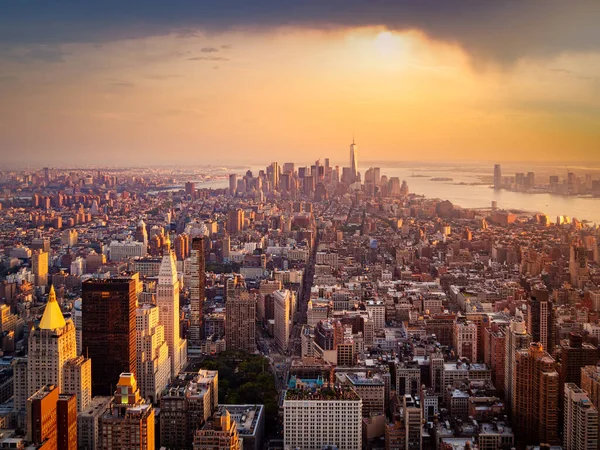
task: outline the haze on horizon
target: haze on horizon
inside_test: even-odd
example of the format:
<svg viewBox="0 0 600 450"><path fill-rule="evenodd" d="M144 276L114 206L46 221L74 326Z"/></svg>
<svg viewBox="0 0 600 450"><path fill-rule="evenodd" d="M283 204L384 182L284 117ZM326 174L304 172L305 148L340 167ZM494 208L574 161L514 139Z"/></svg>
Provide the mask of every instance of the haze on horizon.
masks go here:
<svg viewBox="0 0 600 450"><path fill-rule="evenodd" d="M361 161L600 161L600 18L600 2L526 1L520 2L341 0L284 4L263 0L250 4L241 0L164 2L157 0L118 2L36 1L3 4L0 20L0 150L1 163L138 165L175 164L249 164L272 160L312 160L323 157L346 162L352 132L356 133Z"/></svg>

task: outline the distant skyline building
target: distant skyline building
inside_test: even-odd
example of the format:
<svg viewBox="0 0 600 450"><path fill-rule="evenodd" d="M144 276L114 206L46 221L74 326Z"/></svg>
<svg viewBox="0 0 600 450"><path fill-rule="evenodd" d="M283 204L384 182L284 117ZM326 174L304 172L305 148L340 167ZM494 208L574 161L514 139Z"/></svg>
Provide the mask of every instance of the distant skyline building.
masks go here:
<svg viewBox="0 0 600 450"><path fill-rule="evenodd" d="M494 189L499 191L502 187L502 176L501 165L499 164L495 164L494 167Z"/></svg>
<svg viewBox="0 0 600 450"><path fill-rule="evenodd" d="M352 143L350 146L350 166L351 178L351 184L359 180L358 159L358 147L355 143L354 136Z"/></svg>

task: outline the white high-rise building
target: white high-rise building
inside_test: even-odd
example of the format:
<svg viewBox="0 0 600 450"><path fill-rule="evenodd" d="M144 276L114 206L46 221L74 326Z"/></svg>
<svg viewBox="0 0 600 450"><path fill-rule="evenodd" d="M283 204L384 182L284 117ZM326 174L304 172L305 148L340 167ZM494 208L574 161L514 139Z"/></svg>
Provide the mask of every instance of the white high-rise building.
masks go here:
<svg viewBox="0 0 600 450"><path fill-rule="evenodd" d="M598 446L598 412L590 400L586 392L573 383L566 383L564 386L564 430L563 434L564 444L563 446L565 450L596 450Z"/></svg>
<svg viewBox="0 0 600 450"><path fill-rule="evenodd" d="M171 361L171 376L177 376L186 362L187 342L180 337L180 324L179 293L180 289L177 277L176 263L174 255L170 250L163 257L159 271L159 276L156 295L156 302L159 309L159 319L164 328L165 339L167 344Z"/></svg>
<svg viewBox="0 0 600 450"><path fill-rule="evenodd" d="M292 298L289 290L278 290L273 293L274 303L274 334L275 340L280 349L285 352L288 348L291 329L291 320Z"/></svg>
<svg viewBox="0 0 600 450"><path fill-rule="evenodd" d="M157 306L149 304L144 304L139 306L136 311L137 351L137 376L142 397L156 401L171 379L171 363L168 346L165 340L165 328L159 321L159 310Z"/></svg>
<svg viewBox="0 0 600 450"><path fill-rule="evenodd" d="M57 301L53 286L51 286L47 305L38 327L32 329L28 341L28 390L30 396L46 385L50 384L62 387L64 366L67 361L76 357L76 337L75 326L71 320L65 320Z"/></svg>
<svg viewBox="0 0 600 450"><path fill-rule="evenodd" d="M61 393L68 394L76 394L77 398L77 411L80 412L88 408L92 400L91 364L91 359L85 358L82 354L66 362L64 367Z"/></svg>
<svg viewBox="0 0 600 450"><path fill-rule="evenodd" d="M527 349L532 341L532 336L527 333L525 322L521 320L511 322L506 331L505 346L505 386L504 388L507 408L509 411L512 400L513 386L513 374L515 366L516 352L521 349Z"/></svg>
<svg viewBox="0 0 600 450"><path fill-rule="evenodd" d="M329 388L311 389L288 389L283 403L284 415L284 450L300 449L305 450L321 450L329 446L342 450L354 450L362 448L362 400L352 389L339 387L334 390Z"/></svg>

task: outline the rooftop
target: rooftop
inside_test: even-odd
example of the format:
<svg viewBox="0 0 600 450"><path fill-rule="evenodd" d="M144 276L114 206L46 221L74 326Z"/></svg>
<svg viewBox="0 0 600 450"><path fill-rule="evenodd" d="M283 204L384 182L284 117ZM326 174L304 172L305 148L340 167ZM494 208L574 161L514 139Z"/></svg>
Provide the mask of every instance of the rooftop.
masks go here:
<svg viewBox="0 0 600 450"><path fill-rule="evenodd" d="M338 400L351 401L359 401L360 397L351 389L346 387L337 386L333 387L325 387L314 389L287 389L285 396L285 401L308 400L317 401L315 400L334 401Z"/></svg>

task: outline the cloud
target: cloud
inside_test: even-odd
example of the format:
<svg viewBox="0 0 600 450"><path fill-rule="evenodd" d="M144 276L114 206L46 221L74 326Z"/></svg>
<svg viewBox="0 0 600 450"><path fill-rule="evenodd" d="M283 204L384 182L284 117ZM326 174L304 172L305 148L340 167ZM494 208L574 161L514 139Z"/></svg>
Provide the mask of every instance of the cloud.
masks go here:
<svg viewBox="0 0 600 450"><path fill-rule="evenodd" d="M126 80L116 79L110 79L106 82L109 87L130 89L135 87L135 83Z"/></svg>
<svg viewBox="0 0 600 450"><path fill-rule="evenodd" d="M232 49L232 45L228 44L223 44L222 46L221 44L221 49L228 50Z"/></svg>
<svg viewBox="0 0 600 450"><path fill-rule="evenodd" d="M590 81L595 82L600 82L600 76L590 75L584 74L570 70L562 68L552 68L551 71L556 73L560 73L577 79Z"/></svg>
<svg viewBox="0 0 600 450"><path fill-rule="evenodd" d="M6 58L13 61L24 64L35 63L60 63L64 62L66 57L71 54L53 46L52 47L44 46L37 46L27 49L5 49L5 51L0 53L0 58Z"/></svg>
<svg viewBox="0 0 600 450"><path fill-rule="evenodd" d="M181 37L197 36L198 32L220 33L235 29L262 31L284 26L331 29L337 27L382 26L394 30L421 30L431 38L458 44L475 57L510 63L523 57L555 55L565 52L600 51L600 0L579 0L575 2L560 0L481 1L475 0L307 0L300 2L281 2L277 0L221 0L217 2L190 0L132 0L125 2L110 0L95 2L31 0L27 2L5 2L0 20L0 41L8 45L19 44L82 42L96 43L121 39L171 34Z"/></svg>
<svg viewBox="0 0 600 450"><path fill-rule="evenodd" d="M229 61L229 58L224 57L212 56L199 56L197 57L193 57L187 59L190 61Z"/></svg>
<svg viewBox="0 0 600 450"><path fill-rule="evenodd" d="M212 53L219 52L219 49L214 47L205 47L200 50L203 53Z"/></svg>

